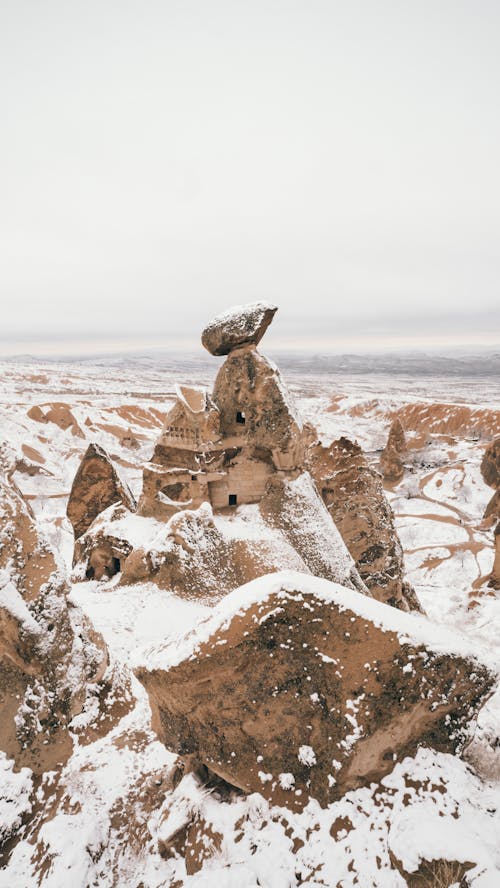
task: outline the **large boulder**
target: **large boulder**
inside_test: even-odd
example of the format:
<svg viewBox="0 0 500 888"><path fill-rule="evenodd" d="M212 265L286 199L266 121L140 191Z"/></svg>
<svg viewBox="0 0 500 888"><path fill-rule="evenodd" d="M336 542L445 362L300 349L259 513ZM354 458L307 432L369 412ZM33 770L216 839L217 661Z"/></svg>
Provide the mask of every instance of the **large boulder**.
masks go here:
<svg viewBox="0 0 500 888"><path fill-rule="evenodd" d="M316 443L308 448L306 462L326 506L348 549L365 584L376 599L405 610L420 609L415 594L404 578L403 552L395 526L393 513L383 489L380 474L368 464L366 457L358 443L343 437L326 447Z"/></svg>
<svg viewBox="0 0 500 888"><path fill-rule="evenodd" d="M500 487L500 437L496 437L485 450L483 456L481 463L481 471L484 481L490 486L496 488Z"/></svg>
<svg viewBox="0 0 500 888"><path fill-rule="evenodd" d="M120 478L111 460L105 450L97 444L91 443L84 455L74 479L67 506L67 515L73 527L76 540L83 535L98 515L110 506L117 502L121 502L130 510L136 510L136 503L128 487Z"/></svg>
<svg viewBox="0 0 500 888"><path fill-rule="evenodd" d="M212 354L218 356L229 354L232 350L243 345L257 346L271 322L277 310L276 306L263 302L257 302L242 306L236 306L215 317L205 328L202 333L202 345Z"/></svg>
<svg viewBox="0 0 500 888"><path fill-rule="evenodd" d="M102 679L108 663L107 650L101 637L95 633L80 610L68 604L66 596L67 589L64 576L47 544L40 538L30 509L13 483L0 479L0 750L15 761L17 767L27 766L39 774L66 760L72 750L72 740L68 728L71 719L81 711L85 701L88 683L96 683Z"/></svg>
<svg viewBox="0 0 500 888"><path fill-rule="evenodd" d="M494 685L497 676L478 659L477 645L441 626L433 627L424 617L402 613L364 595L317 578L291 572L264 577L232 593L218 605L212 616L179 642L148 651L135 673L147 689L153 714L153 727L165 745L185 759L187 768L203 766L245 793L259 792L271 802L301 809L311 796L324 806L350 790L379 780L393 768L396 761L413 754L421 744L452 754L462 749L470 737L470 723Z"/></svg>

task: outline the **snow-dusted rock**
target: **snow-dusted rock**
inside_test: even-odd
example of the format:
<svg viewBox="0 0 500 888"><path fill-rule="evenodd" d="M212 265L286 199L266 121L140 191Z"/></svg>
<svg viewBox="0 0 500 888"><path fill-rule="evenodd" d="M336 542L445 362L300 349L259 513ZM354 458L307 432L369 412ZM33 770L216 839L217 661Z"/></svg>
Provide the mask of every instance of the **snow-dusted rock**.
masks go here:
<svg viewBox="0 0 500 888"><path fill-rule="evenodd" d="M102 678L108 662L107 650L103 640L91 627L84 615L76 608L68 606L65 579L50 549L39 536L33 516L13 482L0 479L0 750L15 761L17 766L28 766L38 773L49 770L68 757L72 749L72 740L68 730L69 721L83 708L88 682L97 682Z"/></svg>
<svg viewBox="0 0 500 888"><path fill-rule="evenodd" d="M276 306L263 302L258 302L241 306L236 306L215 317L205 328L202 333L202 344L211 354L219 356L228 354L234 349L240 346L250 344L256 346L260 341L271 322L277 310Z"/></svg>
<svg viewBox="0 0 500 888"><path fill-rule="evenodd" d="M370 466L358 443L343 437L326 447L316 443L308 448L306 462L331 516L356 564L361 577L373 596L379 600L405 610L420 608L412 588L404 580L403 552L394 522L394 516L382 486L380 474Z"/></svg>
<svg viewBox="0 0 500 888"><path fill-rule="evenodd" d="M424 744L449 753L461 749L469 737L469 725L497 679L493 671L477 659L477 646L461 636L432 625L423 617L403 613L358 593L317 578L291 572L267 576L236 590L217 606L212 616L178 643L147 651L135 672L148 691L153 714L153 727L167 747L192 763L199 763L245 792L258 792L271 802L301 809L311 796L323 806L356 787L380 780L400 760Z"/></svg>
<svg viewBox="0 0 500 888"><path fill-rule="evenodd" d="M91 443L85 452L73 482L67 507L67 515L74 529L75 539L79 538L90 526L96 517L111 505L117 502L122 502L129 510L134 510L136 506L134 499L127 485L120 479L114 466L105 450L97 444Z"/></svg>

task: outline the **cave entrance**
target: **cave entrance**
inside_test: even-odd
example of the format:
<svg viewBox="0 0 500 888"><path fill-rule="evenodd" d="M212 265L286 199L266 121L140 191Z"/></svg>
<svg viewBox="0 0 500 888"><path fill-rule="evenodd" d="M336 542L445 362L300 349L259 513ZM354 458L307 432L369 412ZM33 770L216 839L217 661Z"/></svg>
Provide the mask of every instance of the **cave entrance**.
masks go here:
<svg viewBox="0 0 500 888"><path fill-rule="evenodd" d="M236 506L237 504L237 495L235 494L229 494L228 501L229 506Z"/></svg>
<svg viewBox="0 0 500 888"><path fill-rule="evenodd" d="M245 413L242 411L237 411L236 416L236 423L239 424L245 424L246 420Z"/></svg>

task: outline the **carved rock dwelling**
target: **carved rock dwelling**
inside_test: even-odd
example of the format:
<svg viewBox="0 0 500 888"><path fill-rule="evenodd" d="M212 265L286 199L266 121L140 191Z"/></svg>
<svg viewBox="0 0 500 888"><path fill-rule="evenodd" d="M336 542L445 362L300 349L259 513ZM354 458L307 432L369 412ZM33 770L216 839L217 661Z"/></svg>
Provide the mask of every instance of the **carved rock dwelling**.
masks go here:
<svg viewBox="0 0 500 888"><path fill-rule="evenodd" d="M301 423L294 411L279 372L275 365L256 351L256 343L264 331L259 327L259 335L241 345L239 336L232 343L226 332L223 345L228 355L217 376L212 396L199 389L178 386L177 401L167 415L163 431L157 444L151 462L145 467L143 493L139 506L140 515L167 518L184 508L197 508L206 500L217 510L261 501L270 477L278 472L282 477L295 478L300 472L304 457ZM252 319L256 311L255 305L237 311L239 317L247 315ZM269 324L276 309L268 306L265 327ZM221 317L220 326L229 327L230 312ZM217 318L209 324L212 332L218 329ZM265 305L258 303L259 314L265 315ZM245 329L244 319L236 329Z"/></svg>

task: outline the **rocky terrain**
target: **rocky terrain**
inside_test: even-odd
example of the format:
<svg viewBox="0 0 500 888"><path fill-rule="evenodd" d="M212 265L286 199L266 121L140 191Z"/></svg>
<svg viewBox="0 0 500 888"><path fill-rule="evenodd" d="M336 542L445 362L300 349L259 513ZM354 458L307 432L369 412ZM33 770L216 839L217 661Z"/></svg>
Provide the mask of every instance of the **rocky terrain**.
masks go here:
<svg viewBox="0 0 500 888"><path fill-rule="evenodd" d="M287 372L287 382L262 351L276 308L261 303L215 318L202 334L209 360L166 371L159 366L67 364L26 362L2 364L0 482L0 886L159 888L166 886L351 886L497 886L500 878L500 698L498 684L499 575L498 448L500 392L488 379L425 380L425 390L402 379Z"/></svg>

